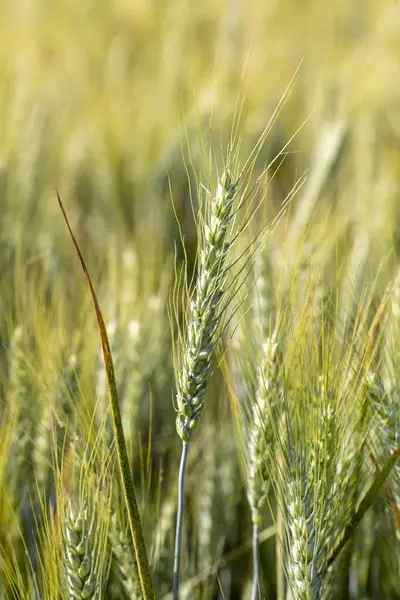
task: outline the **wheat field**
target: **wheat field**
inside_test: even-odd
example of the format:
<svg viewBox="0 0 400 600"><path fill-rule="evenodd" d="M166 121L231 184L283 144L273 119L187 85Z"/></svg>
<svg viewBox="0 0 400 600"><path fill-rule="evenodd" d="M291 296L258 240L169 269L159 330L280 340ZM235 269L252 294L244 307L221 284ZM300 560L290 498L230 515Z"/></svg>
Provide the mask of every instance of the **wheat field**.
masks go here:
<svg viewBox="0 0 400 600"><path fill-rule="evenodd" d="M333 1L179 0L0 0L0 600L140 599L400 600L400 3L395 0Z"/></svg>

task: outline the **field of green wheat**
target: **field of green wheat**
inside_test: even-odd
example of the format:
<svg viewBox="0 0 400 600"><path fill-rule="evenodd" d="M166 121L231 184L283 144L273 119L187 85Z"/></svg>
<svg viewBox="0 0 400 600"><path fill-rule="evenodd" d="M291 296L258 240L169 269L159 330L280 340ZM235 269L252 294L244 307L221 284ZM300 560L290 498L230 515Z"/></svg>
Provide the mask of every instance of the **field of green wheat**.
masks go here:
<svg viewBox="0 0 400 600"><path fill-rule="evenodd" d="M400 3L396 0L345 1L291 0L0 0L0 600L185 600L400 600Z"/></svg>

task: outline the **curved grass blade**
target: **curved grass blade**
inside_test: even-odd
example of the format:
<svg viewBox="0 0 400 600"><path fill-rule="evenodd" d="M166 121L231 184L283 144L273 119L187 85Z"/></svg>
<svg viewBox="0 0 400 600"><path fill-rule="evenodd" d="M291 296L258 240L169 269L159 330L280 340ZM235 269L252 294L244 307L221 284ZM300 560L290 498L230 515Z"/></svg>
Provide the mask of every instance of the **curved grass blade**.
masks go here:
<svg viewBox="0 0 400 600"><path fill-rule="evenodd" d="M400 534L400 507L398 507L397 503L388 481L387 480L384 484L385 490L393 511L394 516L394 520L397 532ZM378 465L377 461L372 453L373 452L369 452L370 458L376 469L378 470Z"/></svg>
<svg viewBox="0 0 400 600"><path fill-rule="evenodd" d="M78 244L73 233L61 200L59 193L57 192L58 201L67 227L78 255L81 265L90 288L98 323L109 390L110 403L119 465L130 527L142 592L144 600L154 599L155 595L143 535L141 522L131 473L121 417L120 413L114 367L105 324L96 294L89 274Z"/></svg>
<svg viewBox="0 0 400 600"><path fill-rule="evenodd" d="M364 516L376 499L381 489L384 485L397 460L400 456L400 448L389 457L381 471L379 471L375 477L373 482L347 526L345 530L342 538L332 552L328 560L328 568L332 565L344 547L354 534L358 525Z"/></svg>

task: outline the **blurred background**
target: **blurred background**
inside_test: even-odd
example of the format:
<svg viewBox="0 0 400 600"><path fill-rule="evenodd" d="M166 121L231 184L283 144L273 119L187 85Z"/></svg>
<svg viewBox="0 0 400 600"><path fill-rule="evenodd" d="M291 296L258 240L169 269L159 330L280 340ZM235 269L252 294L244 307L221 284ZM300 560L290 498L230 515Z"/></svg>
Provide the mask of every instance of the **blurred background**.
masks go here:
<svg viewBox="0 0 400 600"><path fill-rule="evenodd" d="M364 230L382 247L389 242L396 220L400 152L399 2L381 0L316 2L238 0L192 3L182 0L78 0L2 0L0 7L0 170L1 241L3 252L9 253L17 238L32 256L36 251L46 260L55 260L65 235L55 199L56 186L87 240L87 246L102 244L109 235L128 241L137 227L170 242L173 223L168 176L181 219L186 215L187 178L182 159L182 146L191 145L195 168L200 157L196 151L200 131L210 130L218 146L229 136L238 95L244 96L244 106L239 128L245 144L250 147L270 117L301 61L298 79L269 138L267 150L273 157L306 121L290 146L291 152L276 178L275 195L286 194L299 174L310 168L324 131L340 120L345 128L346 145L338 155L340 166L333 186L320 191L336 205L331 218L347 219Z"/></svg>
<svg viewBox="0 0 400 600"><path fill-rule="evenodd" d="M266 213L274 216L297 180L305 173L308 179L290 205L287 222L270 241L276 252L284 242L295 263L299 257L299 239L304 243L305 262L338 268L346 281L356 282L360 267L374 280L379 268L384 286L397 263L400 253L400 6L398 0L323 1L311 0L163 0L0 0L0 353L6 371L12 372L15 348L21 362L24 393L13 400L18 435L11 436L2 456L24 457L9 467L25 482L33 462L39 482L47 486L50 424L54 405L58 415L76 411L79 423L88 422L96 397L104 416L108 403L94 315L86 287L57 204L56 188L60 193L96 285L109 329L131 455L141 473L148 440L152 440L152 468L163 503L137 475L146 533L160 593L170 591L171 552L174 523L176 465L180 448L175 432L171 340L168 311L176 242L178 261L182 256L175 210L187 243L189 263L194 261L196 238L189 193L196 199L196 174L204 168L204 147L209 143L222 156L235 121L242 141L241 153L246 156L271 118L295 73L295 77L262 151L260 166L286 148L279 170L270 177ZM250 521L244 522L245 490L235 485L239 471L230 423L228 397L217 374L213 381L202 436L195 439L189 470L188 493L200 479L208 493L188 498L190 530L203 532L189 564L182 565L186 577L203 570L219 557L247 541ZM221 570L226 597L238 598L250 579L250 556L237 567ZM0 503L0 543L18 518L12 503ZM273 559L273 542L261 563L266 574ZM274 598L274 577L266 582L266 590ZM21 492L17 484L9 496L18 502ZM201 589L207 598L218 587ZM154 512L161 515L154 529Z"/></svg>

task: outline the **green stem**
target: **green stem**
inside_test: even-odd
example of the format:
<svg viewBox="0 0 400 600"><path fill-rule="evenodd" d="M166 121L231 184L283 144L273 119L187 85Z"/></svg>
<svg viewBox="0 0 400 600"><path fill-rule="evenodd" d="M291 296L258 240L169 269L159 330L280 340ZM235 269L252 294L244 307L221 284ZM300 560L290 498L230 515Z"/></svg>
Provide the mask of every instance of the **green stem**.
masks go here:
<svg viewBox="0 0 400 600"><path fill-rule="evenodd" d="M236 561L252 550L253 539L251 538L238 548L235 549L208 569L189 579L185 583L185 587L188 589L194 588L202 583L206 582L210 578L216 576L221 569L231 565L232 562ZM276 533L276 528L274 524L261 532L258 536L258 541L259 545L273 537ZM169 593L162 597L162 600L172 600L172 593Z"/></svg>
<svg viewBox="0 0 400 600"><path fill-rule="evenodd" d="M190 443L183 442L179 474L178 487L178 507L176 531L174 559L173 582L173 600L178 600L179 596L180 563L181 555L183 523L184 513L184 486L187 460Z"/></svg>
<svg viewBox="0 0 400 600"><path fill-rule="evenodd" d="M257 600L258 594L259 570L259 559L258 536L258 525L254 523L253 526L253 536L252 540L253 558L253 578L252 589L251 600Z"/></svg>

